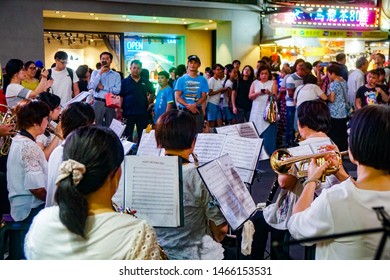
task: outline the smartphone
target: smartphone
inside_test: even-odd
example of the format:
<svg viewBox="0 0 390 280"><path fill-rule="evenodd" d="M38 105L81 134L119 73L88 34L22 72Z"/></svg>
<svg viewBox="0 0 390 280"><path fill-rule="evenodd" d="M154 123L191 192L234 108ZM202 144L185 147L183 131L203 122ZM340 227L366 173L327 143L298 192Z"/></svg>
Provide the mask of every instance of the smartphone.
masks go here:
<svg viewBox="0 0 390 280"><path fill-rule="evenodd" d="M324 67L328 67L329 66L329 62L322 62L321 61L320 66Z"/></svg>
<svg viewBox="0 0 390 280"><path fill-rule="evenodd" d="M261 93L265 93L265 89L261 89Z"/></svg>
<svg viewBox="0 0 390 280"><path fill-rule="evenodd" d="M106 66L107 65L107 61L102 61L101 64L102 66Z"/></svg>

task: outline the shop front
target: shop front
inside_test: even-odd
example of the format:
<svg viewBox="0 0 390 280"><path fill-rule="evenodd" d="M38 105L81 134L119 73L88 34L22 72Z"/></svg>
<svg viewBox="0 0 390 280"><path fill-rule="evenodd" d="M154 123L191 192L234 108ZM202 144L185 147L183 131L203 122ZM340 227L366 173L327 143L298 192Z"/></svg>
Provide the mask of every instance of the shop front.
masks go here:
<svg viewBox="0 0 390 280"><path fill-rule="evenodd" d="M298 5L289 13L277 14L270 16L270 24L273 28L275 49L280 53L284 62L293 62L298 58L302 58L310 62L318 60L327 61L335 60L335 56L339 53L344 52L347 56L347 63L348 68L353 69L357 58L363 56L368 56L373 52L380 52L388 56L389 46L388 41L388 32L381 31L379 28L379 9L375 7L329 6L331 5Z"/></svg>

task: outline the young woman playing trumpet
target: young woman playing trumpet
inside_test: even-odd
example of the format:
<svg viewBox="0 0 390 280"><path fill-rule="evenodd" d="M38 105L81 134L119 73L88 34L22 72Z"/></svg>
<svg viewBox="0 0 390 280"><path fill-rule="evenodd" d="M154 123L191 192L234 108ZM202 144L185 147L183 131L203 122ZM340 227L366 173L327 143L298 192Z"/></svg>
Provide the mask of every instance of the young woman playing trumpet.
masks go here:
<svg viewBox="0 0 390 280"><path fill-rule="evenodd" d="M269 205L262 211L258 211L253 218L253 222L255 226L255 232L252 245L252 250L251 259L263 259L269 233L271 234L271 244L275 241L283 242L287 229L287 224L292 214L293 208L299 197L303 189L303 184L302 180L298 178L298 171L294 164L287 174L278 175L278 182L281 188L279 195L275 203ZM301 145L313 144L316 142L325 140L331 142L327 134L330 126L330 115L329 110L326 104L319 100L305 101L298 107L298 129L301 136L304 140L299 143ZM348 176L344 169L340 169L335 175L327 176L325 182L321 184L321 188L329 187L335 182L345 180ZM271 251L271 259L276 258L275 252Z"/></svg>
<svg viewBox="0 0 390 280"><path fill-rule="evenodd" d="M364 107L356 112L350 121L349 144L349 156L352 162L357 165L357 181L349 178L341 183L323 191L321 195L313 201L315 188L322 173L328 166L330 162L325 162L322 166L318 167L311 163L308 170L308 178L307 183L298 201L294 207L292 216L288 223L288 228L292 236L296 239L329 235L367 229L377 228L382 225L372 207L383 207L389 214L390 208L390 144L389 140L390 130L390 107L381 105L374 105ZM316 242L316 259L373 259L380 242L381 234L353 235L341 238ZM390 245L388 241L381 257L390 260Z"/></svg>

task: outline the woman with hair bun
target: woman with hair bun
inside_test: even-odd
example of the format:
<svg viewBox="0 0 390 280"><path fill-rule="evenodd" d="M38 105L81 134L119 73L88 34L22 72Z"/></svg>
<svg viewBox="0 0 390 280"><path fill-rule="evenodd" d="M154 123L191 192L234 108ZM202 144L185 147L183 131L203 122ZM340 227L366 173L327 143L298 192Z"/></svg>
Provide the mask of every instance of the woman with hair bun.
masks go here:
<svg viewBox="0 0 390 280"><path fill-rule="evenodd" d="M114 259L122 260L135 259L160 259L160 253L154 229L144 220L138 219L130 215L114 212L111 199L117 189L122 170L121 166L124 156L122 144L116 134L109 128L90 126L86 126L78 129L68 136L64 145L63 160L57 180L57 189L55 198L59 206L47 207L37 215L26 237L25 246L26 259L99 259L103 260Z"/></svg>

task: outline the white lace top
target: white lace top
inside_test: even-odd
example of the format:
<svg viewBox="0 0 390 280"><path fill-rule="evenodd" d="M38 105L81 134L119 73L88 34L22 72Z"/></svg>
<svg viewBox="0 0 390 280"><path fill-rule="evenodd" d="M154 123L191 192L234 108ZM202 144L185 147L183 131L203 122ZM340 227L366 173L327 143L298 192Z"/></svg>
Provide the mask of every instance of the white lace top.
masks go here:
<svg viewBox="0 0 390 280"><path fill-rule="evenodd" d="M29 214L31 209L35 208L44 203L45 202L36 198L30 191L31 190L41 188L46 188L47 180L47 162L43 152L35 142L25 136L17 135L13 138L7 161L7 186L9 193L9 197L11 208L11 216L16 221L24 220Z"/></svg>
<svg viewBox="0 0 390 280"><path fill-rule="evenodd" d="M90 216L88 216L85 229L86 237L85 239L69 231L62 223L59 218L59 206L54 206L42 209L34 219L25 240L25 254L27 259L45 259L58 260L62 259L85 260L145 260L149 259L156 260L160 259L160 253L154 229L144 220L135 218L130 215L113 212L109 212Z"/></svg>

